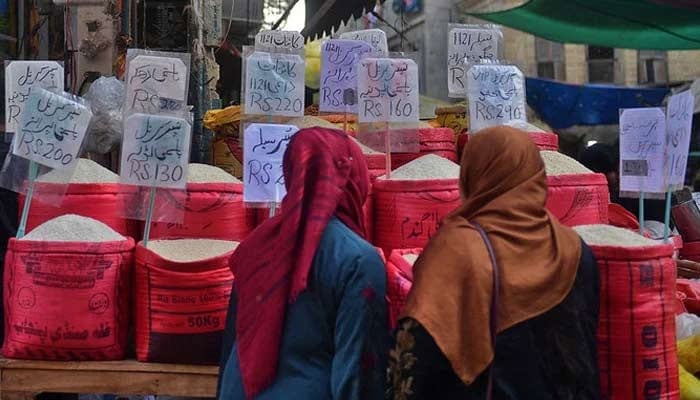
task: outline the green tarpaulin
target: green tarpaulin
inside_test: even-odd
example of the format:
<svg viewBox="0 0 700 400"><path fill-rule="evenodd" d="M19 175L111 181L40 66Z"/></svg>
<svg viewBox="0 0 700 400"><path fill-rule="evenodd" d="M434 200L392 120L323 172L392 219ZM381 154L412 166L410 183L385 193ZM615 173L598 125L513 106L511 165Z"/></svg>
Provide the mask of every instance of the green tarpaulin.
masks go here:
<svg viewBox="0 0 700 400"><path fill-rule="evenodd" d="M700 49L700 9L675 7L644 0L531 0L521 6L504 11L488 13L472 14L476 17L559 42L588 44L592 45L619 48L661 50L677 50Z"/></svg>

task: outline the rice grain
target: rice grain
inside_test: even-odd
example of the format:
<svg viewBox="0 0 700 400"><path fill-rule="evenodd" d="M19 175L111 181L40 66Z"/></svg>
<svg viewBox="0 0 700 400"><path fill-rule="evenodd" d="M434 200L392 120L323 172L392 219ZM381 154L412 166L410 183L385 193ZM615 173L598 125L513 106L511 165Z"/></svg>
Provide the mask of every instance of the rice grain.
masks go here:
<svg viewBox="0 0 700 400"><path fill-rule="evenodd" d="M659 245L656 241L649 239L630 230L601 224L595 225L587 225L577 226L573 228L588 245L605 246L612 246L629 248L653 246Z"/></svg>
<svg viewBox="0 0 700 400"><path fill-rule="evenodd" d="M556 151L540 151L540 154L544 162L547 176L553 176L569 174L589 174L594 173L574 159Z"/></svg>
<svg viewBox="0 0 700 400"><path fill-rule="evenodd" d="M50 220L38 226L19 240L57 242L104 242L125 240L127 239L105 224L94 219L73 214L66 214Z"/></svg>
<svg viewBox="0 0 700 400"><path fill-rule="evenodd" d="M384 155L385 153L373 150L373 149L363 144L358 140L355 138L351 138L360 148L365 155Z"/></svg>
<svg viewBox="0 0 700 400"><path fill-rule="evenodd" d="M205 239L179 239L177 240L156 240L148 242L147 248L164 258L176 262L191 262L219 257L233 250L238 246L239 242L221 240Z"/></svg>
<svg viewBox="0 0 700 400"><path fill-rule="evenodd" d="M187 182L192 183L241 183L241 181L221 168L205 164L193 163L188 165L187 178Z"/></svg>
<svg viewBox="0 0 700 400"><path fill-rule="evenodd" d="M391 180L422 180L445 179L458 179L460 174L460 165L457 164L445 158L432 154L427 154L416 159L391 172ZM377 179L386 179L384 174Z"/></svg>
<svg viewBox="0 0 700 400"><path fill-rule="evenodd" d="M55 169L37 178L37 182L54 183L75 183L79 184L94 183L115 183L119 182L119 176L113 172L97 163L89 159L79 158L74 169L65 170Z"/></svg>

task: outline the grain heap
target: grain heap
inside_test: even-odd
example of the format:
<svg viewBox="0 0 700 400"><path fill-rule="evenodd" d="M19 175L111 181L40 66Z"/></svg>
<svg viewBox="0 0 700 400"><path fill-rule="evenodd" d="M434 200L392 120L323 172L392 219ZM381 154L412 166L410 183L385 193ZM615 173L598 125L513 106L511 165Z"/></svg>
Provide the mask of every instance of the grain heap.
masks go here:
<svg viewBox="0 0 700 400"><path fill-rule="evenodd" d="M460 172L460 165L441 157L431 154L429 154L418 158L391 172L391 180L424 180L447 179L458 179ZM381 179L386 179L385 175L378 178Z"/></svg>
<svg viewBox="0 0 700 400"><path fill-rule="evenodd" d="M332 123L324 119L313 116L307 115L308 116L299 117L290 119L287 123L288 124L296 126L300 129L310 128L314 127L318 127L332 129L338 129L338 127Z"/></svg>
<svg viewBox="0 0 700 400"><path fill-rule="evenodd" d="M582 238L587 244L595 246L637 247L654 246L659 245L656 241L647 238L627 229L615 227L608 225L597 224L595 225L583 225L574 227L574 229Z"/></svg>
<svg viewBox="0 0 700 400"><path fill-rule="evenodd" d="M101 222L94 219L72 214L67 214L50 220L38 226L20 240L35 241L62 242L99 242L120 241L127 239L108 226Z"/></svg>
<svg viewBox="0 0 700 400"><path fill-rule="evenodd" d="M353 141L359 146L362 151L363 154L368 155L384 155L385 153L377 151L365 145L355 138L351 137L352 141Z"/></svg>
<svg viewBox="0 0 700 400"><path fill-rule="evenodd" d="M544 162L547 176L553 176L571 174L592 174L593 172L574 159L567 156L561 153L553 151L541 151L540 154Z"/></svg>
<svg viewBox="0 0 700 400"><path fill-rule="evenodd" d="M148 243L147 248L160 256L164 259L175 262L191 262L219 257L235 249L239 243L232 241L204 239L180 239L178 240L155 240Z"/></svg>
<svg viewBox="0 0 700 400"><path fill-rule="evenodd" d="M119 182L119 176L108 169L89 159L79 158L73 170L61 170L55 169L44 175L40 176L37 180L38 182L53 183L70 183L74 184L87 183L115 183Z"/></svg>
<svg viewBox="0 0 700 400"><path fill-rule="evenodd" d="M190 183L241 183L241 181L222 169L211 165L195 163L188 164L187 182Z"/></svg>

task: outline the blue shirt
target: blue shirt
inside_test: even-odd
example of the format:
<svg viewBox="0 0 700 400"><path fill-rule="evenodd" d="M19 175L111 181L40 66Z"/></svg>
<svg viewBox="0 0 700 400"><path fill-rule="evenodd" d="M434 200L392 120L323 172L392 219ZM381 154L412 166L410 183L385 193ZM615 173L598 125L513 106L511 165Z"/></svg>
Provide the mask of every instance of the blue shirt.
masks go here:
<svg viewBox="0 0 700 400"><path fill-rule="evenodd" d="M384 398L386 355L388 335L386 301L386 272L378 251L334 217L324 231L309 274L307 289L287 309L284 331L281 340L277 376L273 384L261 393L256 400L282 399L287 400L368 400ZM222 400L245 399L235 340L235 294L233 294L225 333L218 398Z"/></svg>

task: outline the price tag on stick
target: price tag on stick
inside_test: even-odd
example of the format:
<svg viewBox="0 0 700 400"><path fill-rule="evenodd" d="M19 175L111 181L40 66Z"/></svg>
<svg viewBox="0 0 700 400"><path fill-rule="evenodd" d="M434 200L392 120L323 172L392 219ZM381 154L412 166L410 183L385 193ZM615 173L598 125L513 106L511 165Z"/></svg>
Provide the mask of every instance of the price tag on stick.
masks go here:
<svg viewBox="0 0 700 400"><path fill-rule="evenodd" d="M290 125L253 123L246 128L244 134L244 158L245 162L243 168L244 194L244 202L251 203L280 203L286 194L282 165L283 157L290 139L298 130L297 126Z"/></svg>
<svg viewBox="0 0 700 400"><path fill-rule="evenodd" d="M188 69L184 62L177 58L140 55L129 61L127 75L126 87L125 116L134 113L159 114L185 114L188 78Z"/></svg>
<svg viewBox="0 0 700 400"><path fill-rule="evenodd" d="M647 194L661 194L666 192L664 164L664 150L666 138L666 123L663 108L636 108L622 110L620 118L620 190L622 195L628 195L643 192Z"/></svg>
<svg viewBox="0 0 700 400"><path fill-rule="evenodd" d="M303 52L305 43L302 35L296 31L265 30L258 33L255 38L255 50L261 51L274 52L282 50L287 50L296 53Z"/></svg>
<svg viewBox="0 0 700 400"><path fill-rule="evenodd" d="M499 43L502 37L502 33L497 29L463 28L454 28L449 31L448 38L448 92L451 97L466 97L466 73L470 66L483 60L494 61L498 59Z"/></svg>
<svg viewBox="0 0 700 400"><path fill-rule="evenodd" d="M245 115L257 115L299 117L303 116L304 108L304 94L305 64L302 58L297 55L273 53L255 52L246 59Z"/></svg>
<svg viewBox="0 0 700 400"><path fill-rule="evenodd" d="M356 97L358 63L363 55L370 55L373 50L370 45L362 41L346 40L331 40L325 42L321 49L321 67L320 98L319 109L323 112L348 112L357 113L357 102Z"/></svg>
<svg viewBox="0 0 700 400"><path fill-rule="evenodd" d="M385 32L380 29L367 29L369 30L364 30L341 33L340 39L362 41L371 45L374 50L374 55L378 57L385 57L389 56L387 37Z"/></svg>
<svg viewBox="0 0 700 400"><path fill-rule="evenodd" d="M691 91L686 91L670 97L667 108L666 127L667 134L666 147L666 168L668 179L667 186L673 191L682 189L684 185L687 166L690 143L692 132L692 124L694 108L694 97Z"/></svg>
<svg viewBox="0 0 700 400"><path fill-rule="evenodd" d="M481 64L472 66L467 72L467 92L469 104L470 131L475 133L482 129L492 126L502 125L514 121L527 122L526 113L525 84L524 74L515 66L506 65Z"/></svg>
<svg viewBox="0 0 700 400"><path fill-rule="evenodd" d="M358 112L359 122L419 122L419 85L418 68L415 62L409 59L367 58L360 61L358 75Z"/></svg>
<svg viewBox="0 0 700 400"><path fill-rule="evenodd" d="M6 66L5 75L5 116L6 120L5 129L6 132L16 132L19 127L22 111L25 109L33 88L41 88L49 90L53 92L63 92L64 88L64 69L60 64L54 61L12 61Z"/></svg>

